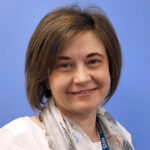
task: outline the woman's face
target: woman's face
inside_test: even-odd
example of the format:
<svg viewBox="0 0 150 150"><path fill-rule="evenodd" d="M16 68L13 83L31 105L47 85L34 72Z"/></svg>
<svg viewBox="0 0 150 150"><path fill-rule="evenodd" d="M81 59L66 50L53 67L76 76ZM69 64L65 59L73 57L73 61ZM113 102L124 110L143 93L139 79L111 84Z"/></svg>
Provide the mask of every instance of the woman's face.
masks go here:
<svg viewBox="0 0 150 150"><path fill-rule="evenodd" d="M105 48L102 42L96 36L93 31L87 31L73 37L72 39L68 41L61 54L52 73L48 77L48 83L56 104L59 109L66 114L73 113L85 113L97 110L98 105L102 103L106 96L110 87L110 76L109 71L108 60Z"/></svg>

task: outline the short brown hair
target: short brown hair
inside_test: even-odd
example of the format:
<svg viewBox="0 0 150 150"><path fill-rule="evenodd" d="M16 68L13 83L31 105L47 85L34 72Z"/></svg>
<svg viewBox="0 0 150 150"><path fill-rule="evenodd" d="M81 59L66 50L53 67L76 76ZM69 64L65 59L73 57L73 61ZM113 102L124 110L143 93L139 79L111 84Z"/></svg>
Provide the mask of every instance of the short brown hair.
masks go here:
<svg viewBox="0 0 150 150"><path fill-rule="evenodd" d="M105 46L109 63L109 69L110 73L111 81L110 89L105 99L104 104L109 100L115 91L117 87L120 76L122 63L121 50L119 42L113 27L103 11L100 9L94 7L82 10L79 6L71 6L69 7L61 8L53 11L45 16L41 21L35 30L30 40L27 51L26 58L25 68L26 82L26 89L27 97L32 108L42 110L44 102L44 97L50 97L52 94L50 90L48 90L46 86L48 75L52 72L57 58L64 46L67 41L75 35L81 32L85 31L90 30L94 31L97 36L98 36Z"/></svg>

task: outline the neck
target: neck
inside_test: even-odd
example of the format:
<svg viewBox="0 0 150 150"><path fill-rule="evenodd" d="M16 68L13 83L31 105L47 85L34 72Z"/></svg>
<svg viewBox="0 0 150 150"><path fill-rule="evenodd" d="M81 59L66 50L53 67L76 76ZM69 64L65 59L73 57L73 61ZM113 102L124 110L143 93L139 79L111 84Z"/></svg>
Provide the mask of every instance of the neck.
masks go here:
<svg viewBox="0 0 150 150"><path fill-rule="evenodd" d="M99 138L97 129L96 124L96 111L86 114L74 114L66 113L62 112L62 116L63 114L67 116L77 123L81 128L88 136L91 140L93 142L98 142L100 139Z"/></svg>

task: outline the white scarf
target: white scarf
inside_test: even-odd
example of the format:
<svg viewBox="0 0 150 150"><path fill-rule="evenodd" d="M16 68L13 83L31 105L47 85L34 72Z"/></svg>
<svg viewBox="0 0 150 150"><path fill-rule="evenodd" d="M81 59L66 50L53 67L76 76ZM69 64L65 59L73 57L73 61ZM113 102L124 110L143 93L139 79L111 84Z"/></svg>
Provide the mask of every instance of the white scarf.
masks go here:
<svg viewBox="0 0 150 150"><path fill-rule="evenodd" d="M60 110L55 106L53 98L50 98L45 105L45 107L41 114L44 124L47 135L48 141L49 146L51 150L96 150L95 146L89 138L83 131L74 121L67 117L61 115ZM110 150L133 150L132 146L129 143L124 136L116 122L111 116L109 113L104 110L104 108L100 107L99 106L97 113L97 115L102 127L108 143L109 147Z"/></svg>

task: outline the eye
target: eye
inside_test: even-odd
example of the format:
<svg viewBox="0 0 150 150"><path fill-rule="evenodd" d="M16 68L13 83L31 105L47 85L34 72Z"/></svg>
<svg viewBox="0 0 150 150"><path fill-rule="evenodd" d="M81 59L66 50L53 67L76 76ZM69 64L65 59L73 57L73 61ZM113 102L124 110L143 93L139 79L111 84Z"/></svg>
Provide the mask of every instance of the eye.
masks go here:
<svg viewBox="0 0 150 150"><path fill-rule="evenodd" d="M57 69L61 71L70 71L72 68L72 64L68 63L60 63L59 65L58 63Z"/></svg>
<svg viewBox="0 0 150 150"><path fill-rule="evenodd" d="M88 64L92 65L99 64L101 61L97 59L93 59L89 61Z"/></svg>
<svg viewBox="0 0 150 150"><path fill-rule="evenodd" d="M66 63L64 64L59 65L59 67L66 68L72 67L71 66L71 65Z"/></svg>

